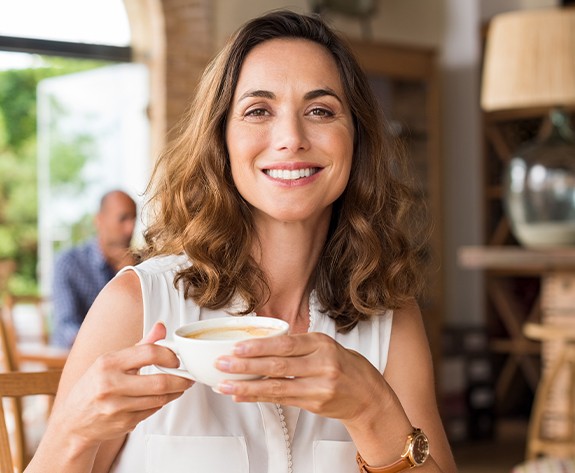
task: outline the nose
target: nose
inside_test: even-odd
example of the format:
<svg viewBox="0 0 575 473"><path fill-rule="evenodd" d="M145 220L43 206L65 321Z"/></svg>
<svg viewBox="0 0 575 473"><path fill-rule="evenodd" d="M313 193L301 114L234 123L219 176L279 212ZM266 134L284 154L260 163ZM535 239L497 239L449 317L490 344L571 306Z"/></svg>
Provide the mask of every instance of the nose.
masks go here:
<svg viewBox="0 0 575 473"><path fill-rule="evenodd" d="M275 124L274 131L274 145L277 150L286 150L295 153L299 151L308 149L310 144L306 128L305 119L294 114L292 114L279 117Z"/></svg>

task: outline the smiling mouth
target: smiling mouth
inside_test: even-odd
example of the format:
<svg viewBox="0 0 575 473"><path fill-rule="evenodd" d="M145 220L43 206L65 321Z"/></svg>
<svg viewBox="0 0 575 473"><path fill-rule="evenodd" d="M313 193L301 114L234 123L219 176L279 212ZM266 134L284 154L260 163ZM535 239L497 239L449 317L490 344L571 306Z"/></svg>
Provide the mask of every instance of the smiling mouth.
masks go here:
<svg viewBox="0 0 575 473"><path fill-rule="evenodd" d="M292 181L308 177L318 172L319 172L320 168L304 168L296 170L278 169L264 169L264 173L272 178L276 179L287 180Z"/></svg>

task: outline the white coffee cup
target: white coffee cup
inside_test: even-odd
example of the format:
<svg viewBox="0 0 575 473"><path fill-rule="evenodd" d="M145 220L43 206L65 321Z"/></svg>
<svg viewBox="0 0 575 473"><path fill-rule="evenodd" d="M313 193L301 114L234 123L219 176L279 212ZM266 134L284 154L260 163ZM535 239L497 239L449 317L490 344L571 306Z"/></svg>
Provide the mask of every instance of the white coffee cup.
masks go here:
<svg viewBox="0 0 575 473"><path fill-rule="evenodd" d="M155 365L160 371L190 379L210 386L214 389L221 382L225 380L245 380L261 378L261 375L247 374L235 374L222 372L216 368L215 363L220 356L232 354L234 347L238 341L252 338L266 338L286 334L289 329L289 324L283 320L267 317L245 316L231 316L194 322L180 327L174 333L173 340L160 340L154 343L170 348L179 358L182 364L181 368L169 368Z"/></svg>

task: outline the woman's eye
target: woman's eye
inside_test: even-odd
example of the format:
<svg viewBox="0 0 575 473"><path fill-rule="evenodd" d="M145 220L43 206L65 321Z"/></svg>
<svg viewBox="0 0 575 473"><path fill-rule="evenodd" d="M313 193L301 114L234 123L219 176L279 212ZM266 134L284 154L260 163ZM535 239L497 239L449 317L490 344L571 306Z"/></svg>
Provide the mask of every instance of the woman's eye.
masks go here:
<svg viewBox="0 0 575 473"><path fill-rule="evenodd" d="M312 109L309 113L314 116L323 117L331 117L335 114L332 111L324 108L317 107Z"/></svg>
<svg viewBox="0 0 575 473"><path fill-rule="evenodd" d="M260 108L256 108L258 109L253 109L246 111L245 116L250 117L248 116L257 117L264 116L269 114L266 109Z"/></svg>

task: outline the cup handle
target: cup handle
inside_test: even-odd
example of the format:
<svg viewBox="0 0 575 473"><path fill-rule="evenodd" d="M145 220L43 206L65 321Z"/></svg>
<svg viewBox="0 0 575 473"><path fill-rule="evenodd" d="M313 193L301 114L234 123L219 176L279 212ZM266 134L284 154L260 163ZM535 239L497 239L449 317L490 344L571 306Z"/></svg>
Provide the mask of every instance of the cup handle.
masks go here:
<svg viewBox="0 0 575 473"><path fill-rule="evenodd" d="M155 368L164 373L178 376L195 381L195 380L188 371L182 368L173 368L165 367L158 365L153 365ZM178 356L177 348L173 342L163 339L157 340L154 344L166 347L176 354Z"/></svg>

